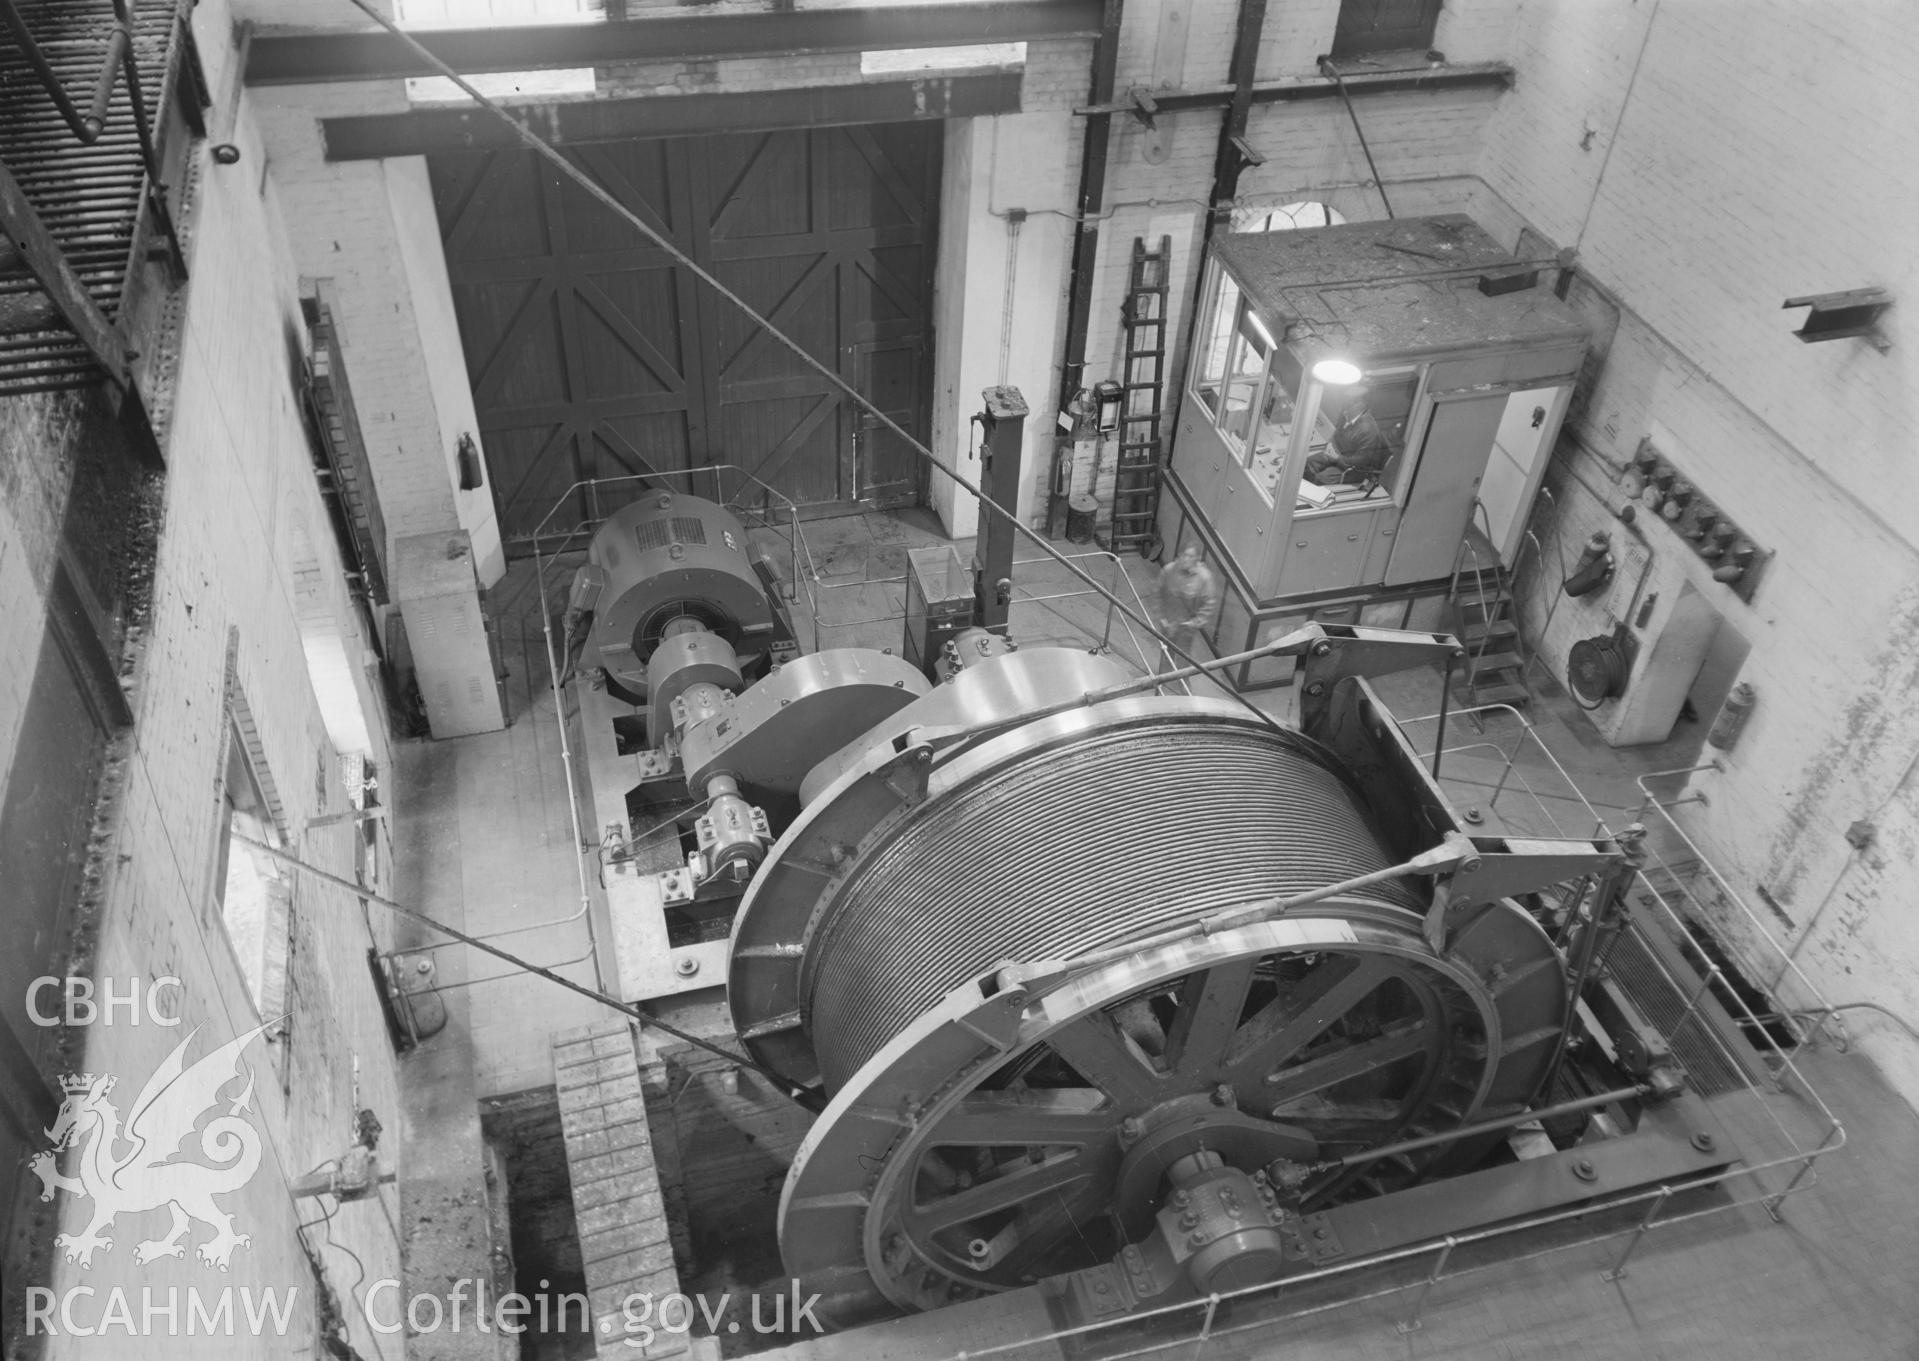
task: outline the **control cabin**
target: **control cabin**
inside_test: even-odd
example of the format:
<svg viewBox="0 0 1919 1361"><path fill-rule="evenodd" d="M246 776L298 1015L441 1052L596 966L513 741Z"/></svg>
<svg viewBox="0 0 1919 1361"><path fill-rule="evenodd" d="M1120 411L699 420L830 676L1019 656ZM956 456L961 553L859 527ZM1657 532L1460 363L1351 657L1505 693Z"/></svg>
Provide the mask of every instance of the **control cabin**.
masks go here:
<svg viewBox="0 0 1919 1361"><path fill-rule="evenodd" d="M1213 248L1187 369L1160 524L1167 555L1197 543L1224 579L1224 606L1212 640L1220 654L1257 646L1305 619L1435 628L1462 544L1485 565L1515 566L1531 507L1585 355L1588 334L1577 314L1551 291L1558 271L1512 257L1467 216L1452 215L1223 236ZM1253 667L1238 678L1253 685L1285 680L1285 672Z"/></svg>

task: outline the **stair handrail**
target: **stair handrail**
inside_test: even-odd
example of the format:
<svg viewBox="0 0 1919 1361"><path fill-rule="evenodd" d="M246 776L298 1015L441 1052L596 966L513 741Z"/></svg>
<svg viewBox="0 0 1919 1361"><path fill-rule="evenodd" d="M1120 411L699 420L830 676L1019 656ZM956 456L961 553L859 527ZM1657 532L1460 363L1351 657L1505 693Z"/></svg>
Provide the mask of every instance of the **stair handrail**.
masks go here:
<svg viewBox="0 0 1919 1361"><path fill-rule="evenodd" d="M1482 631L1481 636L1471 651L1471 665L1468 672L1469 682L1477 676L1478 666L1491 636L1491 613L1486 604L1484 589L1483 568L1476 548L1468 537L1461 545L1471 556L1472 568L1478 593L1478 604L1482 617Z"/></svg>
<svg viewBox="0 0 1919 1361"><path fill-rule="evenodd" d="M1524 641L1524 630L1519 611L1519 595L1517 585L1519 567L1523 560L1527 545L1530 544L1536 555L1543 559L1543 544L1529 526L1524 532L1520 546L1516 553L1511 572L1514 584L1513 597L1513 620L1515 628L1515 639L1522 661L1521 678L1528 673L1533 659Z"/></svg>
<svg viewBox="0 0 1919 1361"><path fill-rule="evenodd" d="M1522 687L1529 687L1526 677L1530 664L1527 654L1518 617L1517 596L1513 595L1513 606L1514 644L1521 662L1519 674ZM1474 503L1474 517L1479 523L1487 543L1497 556L1498 547L1493 541L1490 525L1490 513L1481 499L1475 496ZM1496 573L1502 570L1508 573L1509 578L1516 581L1518 564L1523 557L1524 545L1523 540L1511 567L1504 567L1496 561L1495 566ZM1487 629L1490 634L1490 616L1488 612ZM1482 586L1482 607L1484 602ZM1502 592L1506 585L1502 582Z"/></svg>
<svg viewBox="0 0 1919 1361"><path fill-rule="evenodd" d="M1456 550L1449 581L1448 599L1457 602L1458 582L1466 551L1470 545L1470 539L1463 536L1460 545Z"/></svg>

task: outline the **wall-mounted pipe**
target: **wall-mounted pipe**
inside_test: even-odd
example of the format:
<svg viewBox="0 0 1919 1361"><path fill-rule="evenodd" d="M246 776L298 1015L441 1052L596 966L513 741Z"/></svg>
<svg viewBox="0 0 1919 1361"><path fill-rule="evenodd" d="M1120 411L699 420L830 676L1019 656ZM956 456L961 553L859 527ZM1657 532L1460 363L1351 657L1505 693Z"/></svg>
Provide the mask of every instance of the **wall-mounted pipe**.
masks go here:
<svg viewBox="0 0 1919 1361"><path fill-rule="evenodd" d="M1319 62L1320 71L1334 80L1336 88L1351 121L1388 218L1393 219L1395 215L1387 195L1383 179L1380 175L1356 112L1350 92L1345 84L1344 75L1330 58L1322 57Z"/></svg>
<svg viewBox="0 0 1919 1361"><path fill-rule="evenodd" d="M116 3L114 23L86 111L82 112L74 103L16 7L15 0L0 0L0 18L4 20L18 47L70 129L82 143L95 143L104 132L114 85L124 60L131 50L131 21L123 3Z"/></svg>
<svg viewBox="0 0 1919 1361"><path fill-rule="evenodd" d="M1240 174L1253 160L1249 158L1245 138L1249 120L1260 42L1267 9L1267 0L1240 0L1234 45L1229 62L1228 78L1233 90L1223 117L1216 152L1214 176L1201 248L1210 244L1217 221L1227 209L1220 207L1236 198Z"/></svg>
<svg viewBox="0 0 1919 1361"><path fill-rule="evenodd" d="M1069 302L1059 388L1059 409L1065 410L1082 384L1099 239L1099 227L1110 145L1111 113L1095 112L1086 115L1080 188L1076 208L1080 229L1075 235L1069 278ZM1105 0L1099 36L1094 46L1090 97L1093 105L1110 104L1115 91L1124 0Z"/></svg>

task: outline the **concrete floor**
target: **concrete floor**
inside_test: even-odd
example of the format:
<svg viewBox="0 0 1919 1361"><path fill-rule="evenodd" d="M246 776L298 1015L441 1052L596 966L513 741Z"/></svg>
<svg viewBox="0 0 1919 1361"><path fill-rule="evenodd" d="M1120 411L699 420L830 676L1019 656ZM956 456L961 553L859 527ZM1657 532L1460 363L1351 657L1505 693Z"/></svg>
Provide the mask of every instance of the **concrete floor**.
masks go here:
<svg viewBox="0 0 1919 1361"><path fill-rule="evenodd" d="M1646 1242L1627 1281L1599 1282L1606 1248L1578 1248L1441 1285L1427 1305L1422 1330L1403 1335L1388 1325L1405 1314L1404 1301L1337 1309L1306 1324L1217 1338L1206 1349L1218 1355L1382 1356L1786 1356L1919 1357L1919 1128L1919 1122L1864 1061L1827 1052L1810 1058L1821 1083L1830 1085L1854 1138L1776 1228L1755 1210L1662 1232ZM581 906L563 764L538 602L562 603L574 560L557 561L542 584L524 561L492 593L502 638L512 724L499 734L408 746L398 763L395 838L403 899L479 935L510 931L497 944L591 986L597 974ZM404 1181L413 1254L408 1289L491 1270L477 1100L551 1085L550 1036L599 1018L596 1003L524 974L447 991L448 1028L405 1060ZM930 515L916 511L808 522L796 567L790 537L755 529L755 544L797 588L794 612L803 650L861 645L899 651L907 549L941 542ZM1514 764L1540 800L1493 792L1519 725L1493 714L1482 723L1453 717L1441 776L1456 801L1520 832L1592 836L1585 813L1542 752L1523 751ZM1687 724L1663 746L1613 751L1549 681L1530 715L1536 731L1610 823L1622 826L1640 802L1635 776L1692 765L1700 734ZM1149 652L1105 602L1024 545L1012 632L1024 645L1109 646L1117 659L1144 671ZM1129 604L1152 597L1153 565L1092 555L1081 561ZM1438 709L1439 675L1426 670L1383 679L1381 693L1402 717ZM466 950L436 950L440 985L508 973L507 966ZM959 1350L959 1339L937 1330L900 1338L893 1355L944 1356ZM1260 707L1290 717L1292 689L1257 694ZM1415 742L1431 743L1431 723L1413 726Z"/></svg>

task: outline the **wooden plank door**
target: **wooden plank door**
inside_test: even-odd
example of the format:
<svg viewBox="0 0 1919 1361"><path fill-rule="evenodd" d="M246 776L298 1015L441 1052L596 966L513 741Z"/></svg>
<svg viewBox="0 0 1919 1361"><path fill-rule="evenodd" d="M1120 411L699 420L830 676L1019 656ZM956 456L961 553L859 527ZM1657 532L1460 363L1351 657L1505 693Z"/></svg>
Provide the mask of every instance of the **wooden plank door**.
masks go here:
<svg viewBox="0 0 1919 1361"><path fill-rule="evenodd" d="M920 440L927 435L932 286L940 142L937 124L910 124L809 129L698 139L695 178L708 214L707 249L716 275L815 359L870 398ZM913 501L919 490L918 460L898 440L774 337L708 289L705 296L719 419L729 460L801 505L830 510Z"/></svg>
<svg viewBox="0 0 1919 1361"><path fill-rule="evenodd" d="M566 491L587 479L735 464L750 474L690 479L687 489L749 499L756 480L816 513L913 502L923 493L922 468L908 447L734 305L529 151L436 154L429 159L456 307L495 501L509 552L525 552L543 519L563 529L591 525L639 492L638 485ZM930 430L931 308L942 126L927 122L576 145L566 151L578 166L838 376L875 401L921 442Z"/></svg>
<svg viewBox="0 0 1919 1361"><path fill-rule="evenodd" d="M697 309L690 282L669 256L549 164L518 150L434 156L430 162L454 299L502 534L523 548L544 519L560 531L599 519L625 499L566 490L582 480L688 468L704 442L698 349L687 321ZM630 142L573 148L568 155L623 203L680 245L692 237L666 142Z"/></svg>

